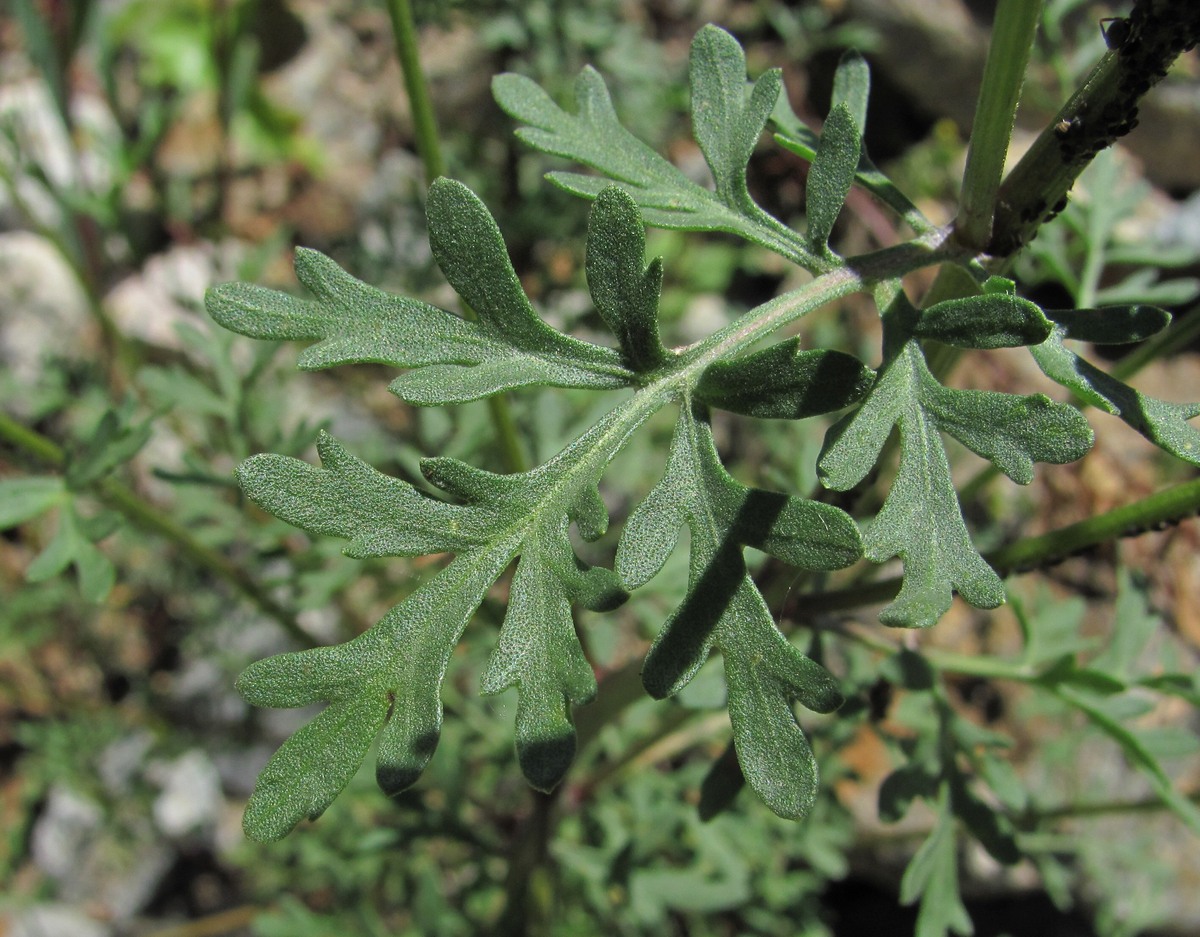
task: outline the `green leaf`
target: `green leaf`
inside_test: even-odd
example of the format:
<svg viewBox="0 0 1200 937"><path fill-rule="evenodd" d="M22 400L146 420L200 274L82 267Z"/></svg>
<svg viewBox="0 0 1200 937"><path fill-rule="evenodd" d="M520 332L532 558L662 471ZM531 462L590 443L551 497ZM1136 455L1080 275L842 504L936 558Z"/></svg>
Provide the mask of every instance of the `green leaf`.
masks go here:
<svg viewBox="0 0 1200 937"><path fill-rule="evenodd" d="M1123 344L1140 342L1165 329L1171 322L1171 315L1158 307L1146 305L1131 305L1088 309L1046 310L1045 315L1063 328L1061 338L1090 342L1096 344Z"/></svg>
<svg viewBox="0 0 1200 937"><path fill-rule="evenodd" d="M560 109L536 83L523 75L503 74L493 78L492 89L498 104L509 115L530 125L519 129L516 136L535 150L572 159L599 171L606 179L566 172L551 172L547 178L563 188L588 198L596 198L612 179L631 195L648 224L669 228L725 230L739 226L738 217L713 193L690 181L682 172L627 131L618 121L606 85L598 73L589 66L584 68L575 84L575 99L580 111L575 116Z"/></svg>
<svg viewBox="0 0 1200 937"><path fill-rule="evenodd" d="M647 224L663 228L727 232L764 246L810 269L816 262L795 234L753 204L745 190L745 178L738 178L765 122L763 115L779 97L780 77L772 71L761 77L746 102L744 56L738 78L733 77L741 51L734 39L715 27L708 27L697 35L692 51L693 77L700 80L700 89L693 88L694 123L698 138L717 178L718 192L711 191L691 181L676 167L631 134L620 124L603 78L589 66L584 68L575 83L576 115L563 110L531 79L511 73L494 77L491 90L503 111L527 125L517 130L518 138L538 151L571 159L597 171L601 177L571 172L550 172L546 178L568 191L593 200L613 181L630 194Z"/></svg>
<svg viewBox="0 0 1200 937"><path fill-rule="evenodd" d="M937 228L871 161L864 147L860 151L854 181L889 207L916 231L923 234ZM848 109L861 139L865 129L867 99L870 81L869 69L864 59L855 51L844 53L835 76L831 109L843 104ZM780 94L769 119L776 131L775 138L780 145L811 163L814 159L819 145L819 136L795 115L785 94Z"/></svg>
<svg viewBox="0 0 1200 937"><path fill-rule="evenodd" d="M351 541L344 551L350 557L419 556L442 552L457 552L486 543L490 530L489 519L464 506L439 501L425 495L406 482L381 474L349 453L336 439L321 431L317 443L323 469L290 457L268 454L255 456L239 465L236 474L245 494L271 514L311 533L347 538Z"/></svg>
<svg viewBox="0 0 1200 937"><path fill-rule="evenodd" d="M871 524L865 537L866 557L876 562L900 555L905 565L901 594L879 616L886 624L924 628L936 622L949 607L955 589L970 604L983 608L994 608L1005 600L1001 581L973 547L959 508L946 453L937 432L946 431L1020 483L1029 482L1033 461L1065 462L1080 458L1091 445L1092 435L1081 413L1038 394L1024 397L988 392L949 390L935 380L906 324L920 315L900 296L885 315L885 345L896 349L880 369L875 384L858 410L830 428L818 465L823 483L836 491L855 486L871 469L894 425L900 431L900 465L883 508Z"/></svg>
<svg viewBox="0 0 1200 937"><path fill-rule="evenodd" d="M1175 456L1194 465L1200 465L1200 431L1186 421L1200 415L1200 403L1175 404L1146 396L1099 369L1063 345L1068 333L1063 325L1057 324L1045 343L1029 349L1039 367L1051 379L1072 391L1085 401L1120 419L1156 445Z"/></svg>
<svg viewBox="0 0 1200 937"><path fill-rule="evenodd" d="M915 386L919 351L911 344L896 360L882 370L870 395L854 415L831 428L818 464L823 484L835 490L847 490L859 482L872 467L893 425L899 426L901 451L900 464L883 508L870 525L865 537L865 556L878 563L898 554L904 561L904 579L900 594L880 615L881 622L906 627L926 627L935 623L949 607L954 589L975 607L992 608L1004 602L1002 582L975 550L963 522L944 449L933 424L924 411Z"/></svg>
<svg viewBox="0 0 1200 937"><path fill-rule="evenodd" d="M1200 808L1176 788L1163 767L1138 737L1105 709L1104 705L1092 701L1086 694L1071 686L1059 685L1052 690L1058 698L1082 712L1091 723L1119 746L1132 765L1144 773L1164 805L1184 821L1193 832L1200 834Z"/></svg>
<svg viewBox="0 0 1200 937"><path fill-rule="evenodd" d="M358 557L452 552L458 557L364 634L342 645L282 655L251 665L238 682L243 696L256 705L295 707L322 701L330 705L315 723L284 744L266 769L247 810L246 833L260 839L279 838L301 820L321 813L353 775L376 734L380 734L376 776L383 790L396 794L416 781L436 746L442 719L440 688L452 652L483 596L515 558L520 558L500 639L483 677L484 693L519 688L516 735L519 760L531 783L545 790L555 786L570 763L575 744L569 706L589 699L596 686L573 629L571 601L596 609L615 608L626 596L612 572L589 567L575 556L567 532L572 519L586 537L600 537L608 522L595 483L632 428L650 412L644 408L623 423L618 409L544 465L520 475L496 475L448 458L423 460L426 477L458 502L440 501L368 467L323 433L318 445L323 468L278 455L256 456L239 467L239 478L248 497L270 512L306 530L349 539L348 554Z"/></svg>
<svg viewBox="0 0 1200 937"><path fill-rule="evenodd" d="M973 933L973 925L959 895L957 850L953 815L949 809L949 796L944 792L938 820L931 834L922 844L906 869L900 884L900 899L903 904L921 903L914 937L942 937L951 931L964 937Z"/></svg>
<svg viewBox="0 0 1200 937"><path fill-rule="evenodd" d="M759 418L800 419L843 408L862 398L870 386L873 372L850 354L827 350L802 350L799 337L775 344L762 351L735 359L718 361L706 368L696 386L696 395L712 406Z"/></svg>
<svg viewBox="0 0 1200 937"><path fill-rule="evenodd" d="M828 253L828 240L855 177L862 147L860 131L847 105L838 103L832 110L824 125L809 172L806 188L806 213L808 220L808 240L812 249L820 253Z"/></svg>
<svg viewBox="0 0 1200 937"><path fill-rule="evenodd" d="M843 53L834 74L831 98L831 110L843 105L851 116L860 138L865 134L870 87L870 73L868 63L857 50L851 49Z"/></svg>
<svg viewBox="0 0 1200 937"><path fill-rule="evenodd" d="M647 658L642 679L652 696L671 696L690 681L715 646L723 653L735 747L744 777L776 814L790 819L806 815L816 793L817 764L790 707L793 699L816 711L830 711L842 702L835 681L825 670L788 643L775 626L767 606L748 575L742 555L743 546L753 546L805 569L832 569L848 565L859 557L859 532L849 517L834 507L740 485L721 466L702 404L684 403L677 426L665 475L627 521L617 552L616 570L629 589L638 587L659 571L677 540L680 526L686 524L691 532L688 596L666 621Z"/></svg>
<svg viewBox="0 0 1200 937"><path fill-rule="evenodd" d="M513 269L499 228L482 201L461 183L441 177L430 188L426 205L432 254L451 285L478 316L485 330L497 339L569 374L574 369L591 367L599 374L620 377L621 370L613 352L563 335L543 323L528 300ZM555 386L593 386L586 377L583 384L567 384ZM625 380L610 381L608 386L620 386Z"/></svg>
<svg viewBox="0 0 1200 937"><path fill-rule="evenodd" d="M644 270L645 233L637 206L627 192L616 186L609 186L598 195L589 217L585 268L589 289L598 313L617 338L626 366L639 373L653 370L666 359L667 353L660 343L658 328L658 304L662 285L663 269L661 259L656 259Z"/></svg>
<svg viewBox="0 0 1200 937"><path fill-rule="evenodd" d="M110 409L106 411L90 436L78 450L71 453L66 466L65 478L68 488L80 489L101 479L132 458L148 441L152 432L149 419L135 426L128 422L128 407L120 409Z"/></svg>
<svg viewBox="0 0 1200 937"><path fill-rule="evenodd" d="M389 388L407 402L419 405L458 403L529 385L601 388L627 387L633 376L614 351L564 336L542 323L520 287L496 224L481 202L462 184L441 178L431 187L427 207L434 255L452 285L480 317L474 323L427 304L389 294L359 282L317 251L296 250L297 277L317 296L316 302L300 300L279 292L242 284L226 284L208 290L205 301L210 315L226 328L255 338L321 340L299 357L301 368L316 369L347 363L372 362L413 369L396 379Z"/></svg>
<svg viewBox="0 0 1200 937"><path fill-rule="evenodd" d="M746 188L746 168L782 88L782 72L777 68L764 73L753 85L748 98L746 92L746 60L741 46L729 33L709 23L697 33L691 45L689 75L692 93L691 109L694 133L714 177L718 195L727 205L751 215L756 209Z"/></svg>
<svg viewBox="0 0 1200 937"><path fill-rule="evenodd" d="M27 567L25 575L28 582L34 583L46 581L60 574L73 564L78 577L81 595L87 602L100 603L107 597L115 582L115 570L111 562L88 538L86 530L88 522L79 516L73 500L64 502L58 514L58 525L51 540ZM60 494L65 491L60 485Z"/></svg>
<svg viewBox="0 0 1200 937"><path fill-rule="evenodd" d="M1112 631L1101 652L1090 661L1090 666L1120 680L1131 681L1135 675L1135 666L1157 631L1165 626L1162 615L1153 609L1148 596L1145 582L1135 577L1127 567L1119 566L1116 571L1117 592L1114 608Z"/></svg>
<svg viewBox="0 0 1200 937"><path fill-rule="evenodd" d="M63 500L65 489L62 479L51 476L33 476L0 480L0 531L12 528L56 506Z"/></svg>
<svg viewBox="0 0 1200 937"><path fill-rule="evenodd" d="M36 583L45 581L63 572L73 561L81 544L85 542L78 529L75 512L66 508L58 513L58 524L54 535L49 542L27 567L25 575L28 582Z"/></svg>
<svg viewBox="0 0 1200 937"><path fill-rule="evenodd" d="M955 347L985 349L1041 344L1050 334L1052 324L1035 303L1004 293L984 293L984 294L939 302L921 311L915 332L917 338L936 340Z"/></svg>

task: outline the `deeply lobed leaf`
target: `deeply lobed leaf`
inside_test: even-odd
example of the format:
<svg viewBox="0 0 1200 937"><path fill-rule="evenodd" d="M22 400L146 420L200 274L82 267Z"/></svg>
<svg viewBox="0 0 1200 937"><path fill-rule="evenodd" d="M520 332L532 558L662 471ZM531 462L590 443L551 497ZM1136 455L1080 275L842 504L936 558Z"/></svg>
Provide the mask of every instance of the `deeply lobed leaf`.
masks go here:
<svg viewBox="0 0 1200 937"><path fill-rule="evenodd" d="M255 338L321 340L301 355L300 366L311 370L346 363L372 362L412 369L392 382L390 389L407 402L419 405L438 405L468 401L515 388L536 385L605 389L627 386L634 377L614 351L564 336L542 322L521 289L497 226L484 205L461 183L439 178L430 188L427 208L434 257L452 285L480 318L471 322L427 304L395 296L363 284L314 251L299 249L295 257L298 278L316 297L316 302L299 300L280 292L238 283L211 288L206 296L207 311L223 326Z"/></svg>
<svg viewBox="0 0 1200 937"><path fill-rule="evenodd" d="M733 36L714 26L707 26L694 37L689 60L693 94L692 108L694 132L716 181L715 192L694 183L675 166L644 144L621 125L602 77L589 66L583 69L575 82L575 115L557 106L537 84L522 75L504 74L493 79L493 96L504 111L525 124L516 135L535 150L572 159L599 172L601 177L571 172L552 171L547 177L563 189L593 200L613 182L629 193L646 223L663 228L727 232L768 248L811 270L825 267L792 231L754 204L746 188L745 169L753 149L781 95L782 79L777 69L760 76L747 98L744 54Z"/></svg>
<svg viewBox="0 0 1200 937"><path fill-rule="evenodd" d="M1004 602L1001 580L976 551L965 527L939 431L948 432L1020 484L1031 481L1033 462L1065 463L1079 458L1091 447L1092 433L1079 411L1038 394L1024 397L992 392L952 390L941 385L929 371L913 333L922 316L900 294L885 317L885 343L895 348L860 408L830 429L818 464L823 484L838 491L852 488L870 471L894 426L900 433L900 463L885 504L870 526L865 538L866 557L879 563L895 555L904 559L904 580L899 596L880 615L885 624L924 628L935 623L948 608L955 590L974 606L988 609Z"/></svg>
<svg viewBox="0 0 1200 937"><path fill-rule="evenodd" d="M573 629L571 602L597 609L611 609L627 597L613 573L589 567L575 556L566 528L573 517L591 537L602 533L608 520L595 487L597 477L638 420L621 433L612 431L613 416L586 433L549 463L519 475L494 475L449 458L426 460L422 466L428 478L461 503L442 502L369 468L330 437L320 438L321 469L281 456L257 456L238 470L248 496L269 511L307 530L349 538L352 556L455 552L458 558L365 633L344 645L282 655L251 665L239 681L239 689L253 704L292 707L326 701L327 711L281 747L264 772L246 813L246 831L256 839L278 839L302 819L322 813L356 770L373 738L379 734L377 777L383 790L394 794L416 781L436 746L441 724L440 688L451 653L486 592L516 557L520 558L498 644L483 677L483 690L494 694L514 685L519 691L516 743L521 765L533 785L546 790L557 784L573 756L575 742L569 706L587 701L596 686Z"/></svg>
<svg viewBox="0 0 1200 937"><path fill-rule="evenodd" d="M651 578L665 561L685 523L692 535L687 596L665 623L646 660L642 680L653 697L671 696L690 681L715 646L723 653L735 747L745 778L777 815L795 818L807 814L816 792L817 764L790 708L793 700L822 713L841 704L834 678L784 639L745 567L741 549L749 544L805 569L832 569L849 565L861 555L860 536L851 518L832 506L747 487L733 480L719 463L703 404L685 401L676 428L666 473L628 520L618 547L616 570L628 587L634 588Z"/></svg>

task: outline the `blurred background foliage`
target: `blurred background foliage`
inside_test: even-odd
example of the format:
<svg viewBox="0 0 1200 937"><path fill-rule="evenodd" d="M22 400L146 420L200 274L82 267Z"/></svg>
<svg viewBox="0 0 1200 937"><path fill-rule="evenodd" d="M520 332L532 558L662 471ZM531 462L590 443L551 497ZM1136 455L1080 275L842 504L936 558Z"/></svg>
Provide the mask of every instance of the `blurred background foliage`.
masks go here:
<svg viewBox="0 0 1200 937"><path fill-rule="evenodd" d="M405 934L911 934L916 910L900 906L903 870L938 815L889 800L938 737L955 739L949 758L981 782L985 807L1018 819L1025 860L1004 868L973 838L956 850L964 899L978 935L1194 934L1200 926L1200 849L1132 768L1137 751L1049 691L948 666L926 681L915 642L880 634L870 608L819 618L813 644L845 681L850 702L836 717L805 717L823 766L823 793L810 820L790 825L722 781L728 737L720 680L710 673L669 704L639 697L636 665L687 576L676 560L617 614L579 616L598 675L616 690L579 717L585 746L555 799L528 790L511 755L512 699L477 696L488 640L464 643L451 666L442 745L418 787L390 802L362 775L323 819L268 847L243 840L239 812L266 757L309 713L250 710L231 689L244 665L267 654L357 633L437 569L424 561L354 562L241 501L230 469L260 450L313 458L312 440L325 426L380 470L418 481L417 458L435 453L498 469L485 407L415 413L387 395L376 368L297 375L294 348L246 342L213 328L201 311L204 287L235 278L291 289L290 250L297 243L326 251L364 281L451 305L425 242L422 172L384 5L360 0L13 0L0 14L0 745L0 929L20 935ZM860 48L875 70L868 148L931 218L949 220L993 5L955 0L656 0L425 2L414 7L450 173L474 188L497 216L526 289L555 326L587 336L597 327L581 274L586 205L541 180L553 161L521 149L487 89L493 73L522 71L564 101L582 64L602 70L626 125L691 173L704 165L687 127L686 54L694 30L712 20L739 36L753 72L781 63L796 112L819 123L840 51ZM1035 632L1057 653L1094 654L1125 632L1121 718L1183 791L1199 790L1194 681L1164 686L1162 674L1193 674L1200 637L1197 531L1191 522L1013 582L1014 608L986 614L958 606L919 647L974 658L1010 654ZM1070 207L1021 260L1022 283L1049 305L1147 299L1186 314L1200 292L1200 108L1195 54L1182 59L1127 146L1093 168ZM1107 423L1097 451L1080 465L1049 468L1029 491L980 484L964 507L985 546L1105 511L1183 471ZM647 249L665 258L664 335L670 344L692 341L790 285L796 274L759 250L721 238L654 231ZM1120 10L1091 0L1050 0L1021 120L1036 129L1104 49L1098 22ZM790 491L810 492L824 426L724 418L716 425L723 456L741 478ZM548 458L593 418L591 397L556 391L514 396L515 414L534 459ZM606 478L605 496L616 515L653 484L672 421L664 415L639 435ZM786 221L803 212L804 163L765 144L750 167L756 198ZM875 357L875 314L853 299L806 324L807 341ZM837 235L850 253L896 241L890 220L857 191ZM960 384L1024 391L1033 380L1027 362L1001 353L960 367ZM1182 347L1142 375L1163 397L1196 397L1196 350ZM757 576L783 626L797 622L790 571L763 563ZM498 628L505 596L499 587L472 627L477 634ZM580 548L610 561L614 538Z"/></svg>

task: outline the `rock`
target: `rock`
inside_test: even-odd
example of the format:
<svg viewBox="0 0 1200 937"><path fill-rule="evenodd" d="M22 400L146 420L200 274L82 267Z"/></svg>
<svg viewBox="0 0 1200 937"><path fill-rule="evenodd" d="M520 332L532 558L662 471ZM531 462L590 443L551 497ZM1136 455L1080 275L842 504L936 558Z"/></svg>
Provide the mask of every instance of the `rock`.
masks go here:
<svg viewBox="0 0 1200 937"><path fill-rule="evenodd" d="M76 937L109 937L113 932L109 926L93 919L78 909L69 906L56 904L41 904L20 911L7 921L0 919L0 932L9 937L49 937L53 935Z"/></svg>
<svg viewBox="0 0 1200 937"><path fill-rule="evenodd" d="M211 829L217 823L222 805L222 796L219 773L206 753L197 749L188 752L171 762L160 762L152 765L148 772L149 777L161 785L162 791L153 803L152 812L156 824L163 833L173 838Z"/></svg>

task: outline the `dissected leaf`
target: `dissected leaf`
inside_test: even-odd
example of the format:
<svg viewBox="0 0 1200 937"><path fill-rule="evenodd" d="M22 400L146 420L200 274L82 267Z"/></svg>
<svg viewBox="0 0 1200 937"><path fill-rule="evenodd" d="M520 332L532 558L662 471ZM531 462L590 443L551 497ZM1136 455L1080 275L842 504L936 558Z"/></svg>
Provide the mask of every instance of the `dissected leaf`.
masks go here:
<svg viewBox="0 0 1200 937"><path fill-rule="evenodd" d="M74 566L78 577L81 595L87 602L100 603L107 597L115 582L115 567L93 542L87 519L78 515L74 502L69 500L64 503L58 513L56 530L50 541L30 563L25 572L26 581L34 583L46 581L63 572L70 566ZM112 531L107 525L94 533L106 535ZM59 481L59 498L66 490Z"/></svg>
<svg viewBox="0 0 1200 937"><path fill-rule="evenodd" d="M704 371L696 387L696 395L713 406L739 413L762 418L800 419L846 407L860 399L869 389L873 372L851 355L829 350L803 350L797 337L776 344L764 350L739 358L716 362Z"/></svg>
<svg viewBox="0 0 1200 937"><path fill-rule="evenodd" d="M720 464L702 405L684 404L677 424L666 474L627 521L617 552L616 571L630 589L643 584L660 569L677 540L682 524L692 532L688 595L663 626L643 668L643 681L653 697L671 696L691 680L715 645L723 654L735 746L744 777L778 815L795 818L807 814L816 791L816 762L791 709L793 699L816 711L828 711L841 703L836 684L827 672L784 639L746 570L742 549L751 545L805 569L831 569L845 566L859 557L859 533L849 516L831 506L743 486L731 478Z"/></svg>
<svg viewBox="0 0 1200 937"><path fill-rule="evenodd" d="M205 300L210 315L227 328L256 338L322 340L301 355L299 365L310 370L348 363L371 362L412 369L394 380L389 389L408 402L419 405L458 403L529 385L605 388L628 386L633 376L614 351L564 336L540 321L519 284L496 224L481 202L462 184L441 178L431 186L427 205L433 254L449 281L480 318L475 323L430 305L388 294L355 280L318 252L297 249L296 275L317 297L316 302L300 300L279 292L242 284L227 284L210 289Z"/></svg>
<svg viewBox="0 0 1200 937"><path fill-rule="evenodd" d="M870 81L869 69L864 59L856 52L850 51L844 54L835 75L831 109L843 104L848 109L861 139L865 131L866 107ZM932 231L936 227L871 161L862 147L855 172L855 182L881 200L918 232ZM780 94L770 117L776 131L775 138L781 146L811 162L815 159L820 137L795 114L785 94Z"/></svg>
<svg viewBox="0 0 1200 937"><path fill-rule="evenodd" d="M1061 324L1056 324L1052 333L1044 343L1030 349L1037 364L1048 377L1077 394L1080 398L1117 417L1162 449L1194 465L1200 465L1200 431L1187 421L1200 415L1200 403L1174 404L1144 395L1086 361L1065 346L1066 328Z"/></svg>
<svg viewBox="0 0 1200 937"><path fill-rule="evenodd" d="M814 261L791 231L753 204L745 190L744 169L750 153L780 92L781 82L778 72L766 72L746 101L744 56L733 37L713 26L701 30L692 46L692 70L701 87L693 89L693 117L697 135L718 181L716 193L691 181L676 167L621 126L603 78L588 65L575 82L576 115L562 110L531 78L505 73L493 79L493 96L504 111L525 124L516 135L536 150L574 160L600 172L600 177L571 172L552 172L546 177L564 189L593 200L613 181L630 194L647 224L665 228L730 232L775 251L807 267ZM741 73L734 78L740 56Z"/></svg>
<svg viewBox="0 0 1200 937"><path fill-rule="evenodd" d="M890 339L898 348L880 369L874 385L859 409L830 429L818 465L824 485L837 491L852 488L870 471L894 425L900 433L900 463L885 504L868 529L865 539L867 557L877 563L898 555L905 561L902 592L879 616L885 623L909 627L931 626L949 607L954 590L975 607L993 608L1005 600L1001 581L973 547L961 514L939 430L948 432L1020 483L1029 482L1033 461L1067 462L1081 457L1091 445L1092 434L1079 411L1039 395L1021 397L991 392L949 390L931 375L916 340L903 340L905 322L915 321L918 314L900 297L885 318L885 328L901 335Z"/></svg>
<svg viewBox="0 0 1200 937"><path fill-rule="evenodd" d="M279 838L302 819L322 812L354 773L377 731L380 738L376 774L382 789L393 794L416 781L437 744L441 722L440 687L450 655L487 590L516 557L520 558L500 639L482 680L485 693L518 687L517 745L520 762L531 782L544 790L555 786L572 758L575 743L568 705L588 700L596 687L573 630L571 601L606 610L626 598L613 573L589 567L576 557L567 535L567 520L576 519L584 531L599 536L607 522L594 484L622 440L607 430L612 419L600 422L548 464L518 475L496 475L448 458L424 460L425 475L459 503L443 502L368 467L327 435L319 441L322 469L284 456L257 456L240 466L239 477L248 496L267 510L304 529L350 539L347 553L354 556L417 555L446 551L458 554L453 562L361 636L343 645L282 655L251 665L238 683L242 694L258 705L294 707L322 701L330 705L314 724L284 744L266 769L247 811L246 832L256 838ZM352 738L336 739L350 721L356 721Z"/></svg>
<svg viewBox="0 0 1200 937"><path fill-rule="evenodd" d="M973 925L959 895L957 849L953 814L949 811L949 794L943 794L941 811L934 829L910 861L901 880L900 899L904 905L920 901L915 937L942 937L951 931L964 937L973 933Z"/></svg>

